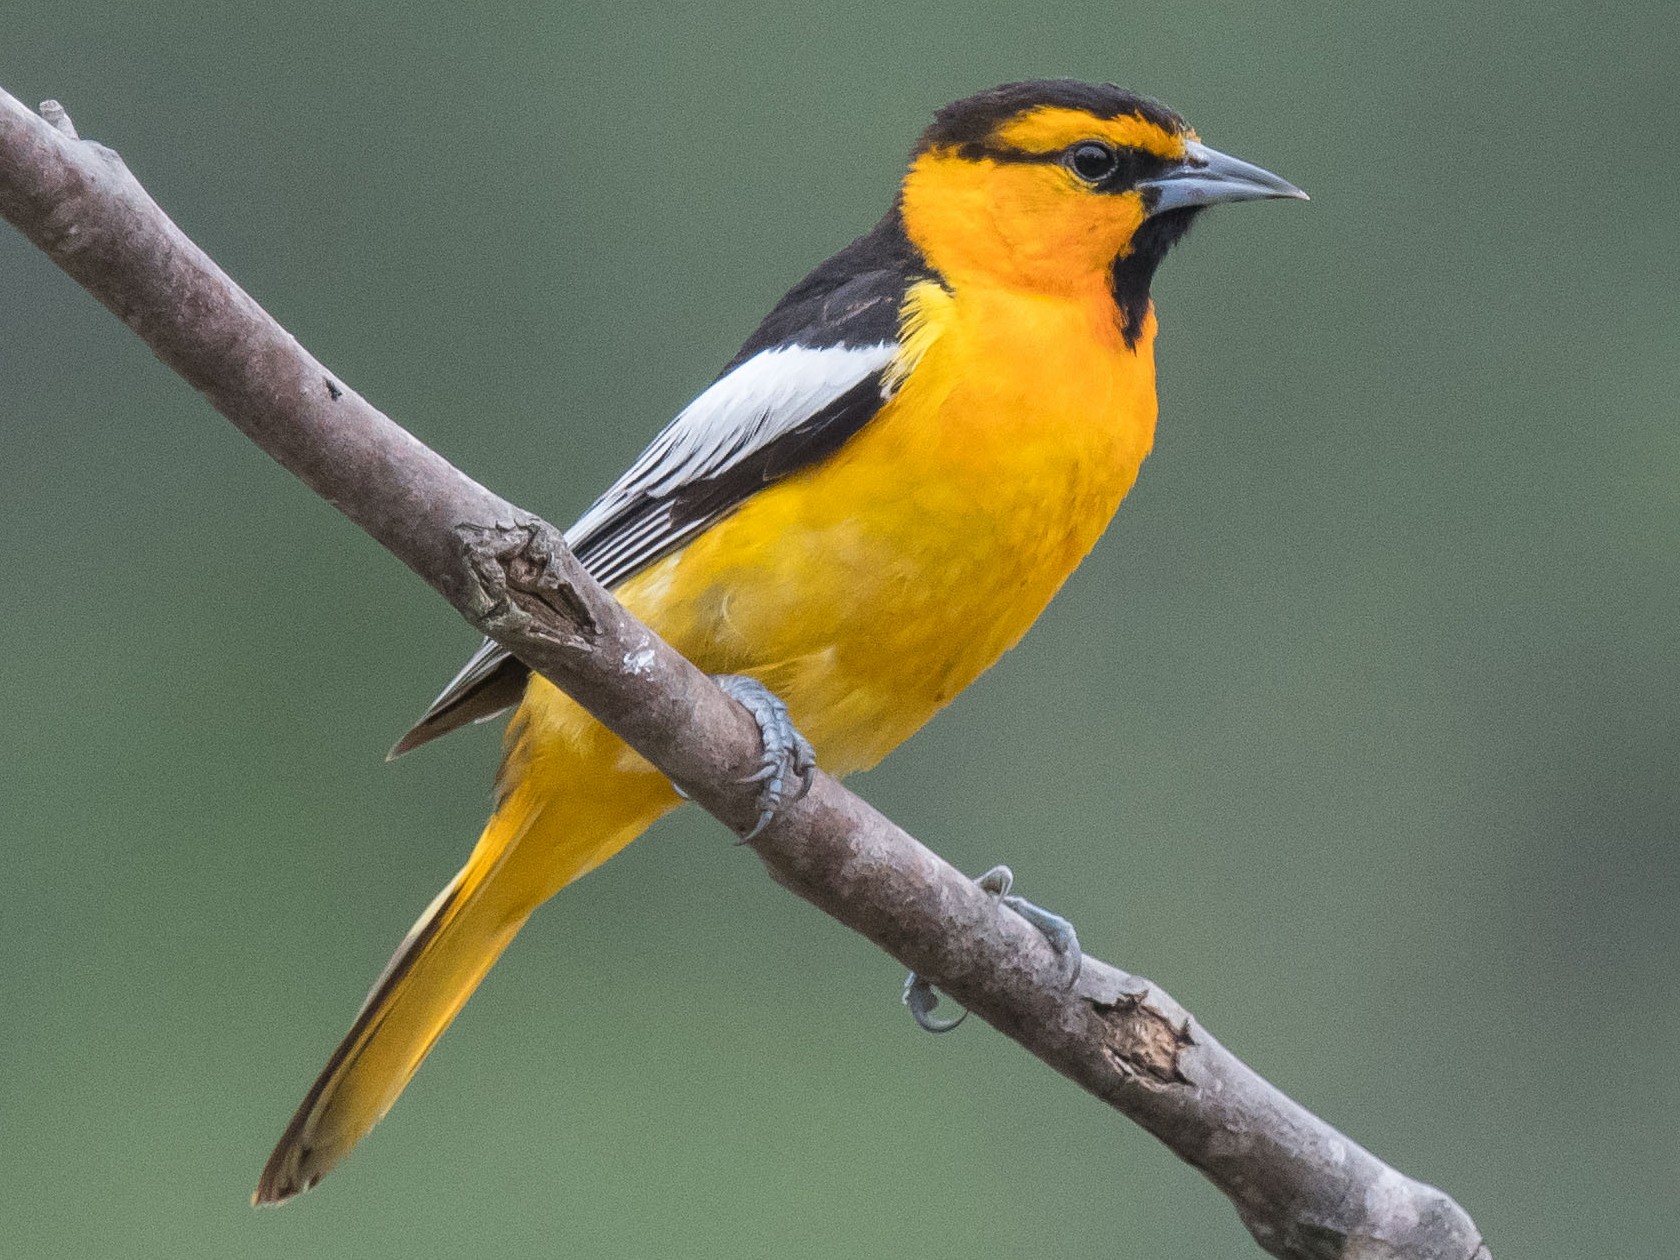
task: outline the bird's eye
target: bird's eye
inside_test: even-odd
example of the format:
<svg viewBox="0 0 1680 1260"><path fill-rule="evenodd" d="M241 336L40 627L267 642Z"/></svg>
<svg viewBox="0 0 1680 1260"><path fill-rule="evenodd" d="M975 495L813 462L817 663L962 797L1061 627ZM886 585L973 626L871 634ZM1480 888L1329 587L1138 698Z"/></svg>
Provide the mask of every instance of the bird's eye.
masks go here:
<svg viewBox="0 0 1680 1260"><path fill-rule="evenodd" d="M1106 145L1094 142L1083 142L1072 147L1067 154L1067 166L1082 179L1092 183L1099 183L1112 175L1118 167L1118 157L1114 150Z"/></svg>

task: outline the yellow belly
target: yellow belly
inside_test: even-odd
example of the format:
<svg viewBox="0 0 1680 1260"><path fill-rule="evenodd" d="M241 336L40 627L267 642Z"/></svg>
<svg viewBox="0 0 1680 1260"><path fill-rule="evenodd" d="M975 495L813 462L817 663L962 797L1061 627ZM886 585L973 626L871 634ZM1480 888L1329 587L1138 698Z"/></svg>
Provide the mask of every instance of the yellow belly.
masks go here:
<svg viewBox="0 0 1680 1260"><path fill-rule="evenodd" d="M753 674L781 695L831 774L871 767L1018 641L1103 530L1134 479L1152 440L1156 409L1150 327L1134 352L1118 339L1106 302L1054 299L1003 292L964 294L960 303L939 289L927 295L928 346L893 400L830 461L764 490L690 545L621 585L622 602L705 670ZM551 691L542 709L567 703Z"/></svg>

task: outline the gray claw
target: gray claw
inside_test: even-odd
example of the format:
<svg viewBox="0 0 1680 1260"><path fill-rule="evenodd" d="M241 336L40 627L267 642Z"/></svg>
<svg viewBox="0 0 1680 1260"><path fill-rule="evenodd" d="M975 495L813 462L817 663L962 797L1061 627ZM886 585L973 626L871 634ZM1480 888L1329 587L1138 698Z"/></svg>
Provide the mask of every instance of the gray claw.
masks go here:
<svg viewBox="0 0 1680 1260"><path fill-rule="evenodd" d="M952 1031L964 1021L970 1012L960 1008L959 1015L949 1019L934 1016L932 1012L939 1004L940 998L929 979L911 971L906 980L902 999L918 1026L928 1032L938 1034Z"/></svg>
<svg viewBox="0 0 1680 1260"><path fill-rule="evenodd" d="M978 886L1014 911L1041 932L1064 963L1063 989L1070 989L1077 980L1082 968L1082 953L1072 922L1012 893L1013 875L1009 867L1001 864L990 869L975 881ZM966 1009L956 1017L948 1020L931 1015L939 1000L931 980L912 971L906 978L903 999L918 1026L931 1033L946 1033L957 1027L968 1014Z"/></svg>
<svg viewBox="0 0 1680 1260"><path fill-rule="evenodd" d="M759 681L745 675L714 675L714 680L723 691L747 709L759 727L763 751L759 768L739 781L745 784L761 784L757 799L759 813L754 827L742 837L743 844L759 835L783 806L801 800L813 784L816 765L814 749L794 725L783 701ZM790 775L799 776L799 789L790 799L786 794Z"/></svg>
<svg viewBox="0 0 1680 1260"><path fill-rule="evenodd" d="M975 880L976 885L984 891L1001 898L1009 895L1013 885L1013 872L1007 865L999 864L990 869Z"/></svg>

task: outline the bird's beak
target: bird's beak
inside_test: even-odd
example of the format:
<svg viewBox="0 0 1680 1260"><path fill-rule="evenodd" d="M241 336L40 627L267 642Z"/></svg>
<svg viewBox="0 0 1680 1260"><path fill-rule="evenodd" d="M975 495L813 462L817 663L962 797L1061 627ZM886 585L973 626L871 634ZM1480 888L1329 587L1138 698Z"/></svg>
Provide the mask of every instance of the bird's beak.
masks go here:
<svg viewBox="0 0 1680 1260"><path fill-rule="evenodd" d="M1143 194L1150 216L1179 209L1204 207L1220 203L1277 198L1308 200L1306 192L1264 169L1191 140L1186 146L1187 157L1183 163L1157 178L1141 182L1136 186Z"/></svg>

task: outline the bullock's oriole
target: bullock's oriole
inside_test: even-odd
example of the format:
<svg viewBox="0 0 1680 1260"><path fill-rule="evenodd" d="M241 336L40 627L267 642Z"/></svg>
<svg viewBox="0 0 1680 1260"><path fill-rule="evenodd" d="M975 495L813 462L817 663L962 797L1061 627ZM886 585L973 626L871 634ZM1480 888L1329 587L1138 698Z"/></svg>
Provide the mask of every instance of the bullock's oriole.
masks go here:
<svg viewBox="0 0 1680 1260"><path fill-rule="evenodd" d="M771 734L777 695L825 769L839 776L876 764L1018 641L1106 526L1150 449L1156 417L1151 276L1201 209L1214 203L1305 195L1275 175L1206 147L1176 113L1115 86L1044 80L1003 86L942 108L915 148L898 194L881 223L795 284L725 368L566 535L584 565L630 609L702 668L724 674ZM540 903L612 855L680 801L671 784L565 696L488 640L393 753L515 706L491 819L466 864L409 931L263 1169L255 1201L280 1202L316 1184L383 1115L497 957ZM804 762L799 740L788 737L763 801L768 810Z"/></svg>

